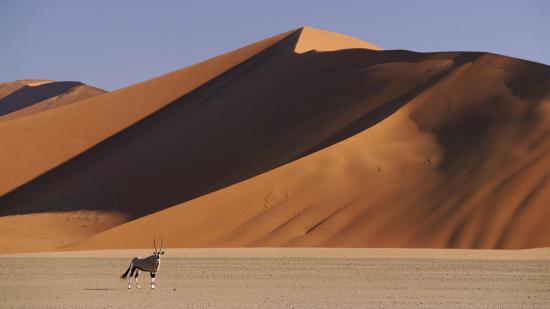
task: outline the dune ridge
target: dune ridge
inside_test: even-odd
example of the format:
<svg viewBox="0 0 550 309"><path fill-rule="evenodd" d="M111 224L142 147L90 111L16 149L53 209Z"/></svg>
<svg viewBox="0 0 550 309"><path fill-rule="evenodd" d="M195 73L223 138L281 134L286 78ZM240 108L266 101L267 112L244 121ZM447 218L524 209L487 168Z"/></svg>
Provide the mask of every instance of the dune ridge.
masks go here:
<svg viewBox="0 0 550 309"><path fill-rule="evenodd" d="M15 225L27 216L90 211L113 215L113 226L64 246L63 250L149 247L150 230L163 235L171 247L375 247L484 248L518 249L550 246L549 229L545 222L550 216L546 201L550 200L549 171L550 69L544 65L488 53L464 52L419 53L401 50L382 51L344 36L305 27L277 37L272 44L150 114L57 167L0 198L0 219ZM56 110L75 109L91 99ZM128 93L140 93L129 88Z"/></svg>
<svg viewBox="0 0 550 309"><path fill-rule="evenodd" d="M0 99L0 121L18 118L24 116L69 104L105 93L106 91L92 86L86 85L80 82L66 81L59 82L47 80L22 80L0 85L4 90L4 94Z"/></svg>
<svg viewBox="0 0 550 309"><path fill-rule="evenodd" d="M311 51L334 51L344 49L358 48L376 50L381 50L381 48L371 43L349 36L324 30L317 29L307 26L300 28L300 37L295 45L294 52L299 53L303 53Z"/></svg>
<svg viewBox="0 0 550 309"><path fill-rule="evenodd" d="M0 83L0 99L1 99L10 94L25 86L38 84L39 85L51 82L53 82L52 80L34 79L23 79L21 80L17 80L9 82L4 82Z"/></svg>
<svg viewBox="0 0 550 309"><path fill-rule="evenodd" d="M288 35L287 32L205 61L144 82L103 95L103 96L80 101L76 104L69 105L5 122L0 122L0 149L4 149L4 153L0 158L0 168L5 172L0 175L0 195L5 194L74 157L151 114L216 76L245 60ZM35 152L40 152L42 156L33 156Z"/></svg>
<svg viewBox="0 0 550 309"><path fill-rule="evenodd" d="M328 128L321 118L311 125L297 128L303 136L285 137L293 119L285 119L283 115L296 112L296 101L317 99L308 97L287 99L285 89L292 86L287 80L283 84L267 85L274 89L264 89L266 84L282 75L295 74L296 66L306 67L310 57L306 55L295 59L293 49L301 35L301 31L296 31L291 35L278 42L269 49L184 97L87 152L2 198L1 214L26 213L40 211L84 209L116 209L135 217L147 214L232 184L291 161L312 151L320 141L340 128ZM275 93L260 111L253 104L267 92ZM232 148L232 140L229 136L239 137L243 142L239 145L247 148L248 158L242 156L243 149ZM249 127L261 128L262 122L270 118L275 129L266 128L261 132L250 131ZM231 90L236 82L244 89L249 89L244 101L242 94ZM337 110L321 116L328 119L339 116ZM239 114L240 121L227 121L227 116ZM250 71L266 77L250 79ZM288 100L283 107L274 105L278 100ZM37 187L41 188L39 196L28 193L35 192ZM284 143L270 144L274 139L280 139ZM365 104L364 108L368 111L375 107ZM300 114L313 112L305 108ZM308 76L301 79L311 84L315 81L307 81ZM103 180L90 183L90 178ZM345 126L348 119L343 119L341 126ZM42 205L36 205L35 200L40 200ZM350 105L362 102L350 101ZM172 149L168 153L161 149ZM221 153L215 149L226 149ZM285 66L276 68L286 61ZM161 141L157 136L165 136Z"/></svg>

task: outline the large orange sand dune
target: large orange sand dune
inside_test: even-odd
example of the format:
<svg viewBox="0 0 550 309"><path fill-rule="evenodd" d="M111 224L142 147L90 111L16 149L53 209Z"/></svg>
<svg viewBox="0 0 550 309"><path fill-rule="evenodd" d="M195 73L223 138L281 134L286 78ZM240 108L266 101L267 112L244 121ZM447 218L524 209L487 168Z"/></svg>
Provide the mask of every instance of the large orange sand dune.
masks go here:
<svg viewBox="0 0 550 309"><path fill-rule="evenodd" d="M32 166L27 169L7 168L5 194L0 199L0 226L20 227L31 218L50 218L53 212L67 216L91 212L99 218L92 226L100 233L79 233L83 226L67 224L66 233L72 235L70 249L149 247L152 234L163 235L170 247L211 246L278 246L520 248L550 246L550 228L545 223L550 217L549 154L550 104L550 69L544 65L492 54L467 52L419 53L404 51L380 51L372 44L306 27L257 44L253 52L237 51L239 61L222 66L212 59L211 73L194 87L169 75L115 92L17 120L0 123L0 144L11 150L2 157L2 164ZM18 237L16 233L0 233L0 251L31 251L5 239ZM46 158L16 157L27 149L43 150ZM52 120L61 119L74 130L62 134ZM202 71L201 64L181 71L194 78ZM42 226L26 234L41 239L49 228ZM123 104L136 107L140 113L127 118ZM85 125L113 120L106 128ZM39 249L57 248L51 241ZM56 227L57 240L65 237Z"/></svg>

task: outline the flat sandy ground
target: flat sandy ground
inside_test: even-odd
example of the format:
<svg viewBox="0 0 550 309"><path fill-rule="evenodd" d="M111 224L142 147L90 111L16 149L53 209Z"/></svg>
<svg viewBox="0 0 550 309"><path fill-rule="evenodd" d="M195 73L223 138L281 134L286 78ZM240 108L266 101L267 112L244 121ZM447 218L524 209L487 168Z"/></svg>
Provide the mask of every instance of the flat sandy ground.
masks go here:
<svg viewBox="0 0 550 309"><path fill-rule="evenodd" d="M167 308L183 307L202 308L334 308L425 307L542 308L550 306L550 250L542 249L515 251L468 250L348 249L167 249L157 279L155 291L149 288L149 277L142 274L142 289L127 289L126 282L118 278L127 267L129 259L136 254L143 255L149 252L143 250L91 251L8 255L0 256L0 308L78 308L82 307Z"/></svg>

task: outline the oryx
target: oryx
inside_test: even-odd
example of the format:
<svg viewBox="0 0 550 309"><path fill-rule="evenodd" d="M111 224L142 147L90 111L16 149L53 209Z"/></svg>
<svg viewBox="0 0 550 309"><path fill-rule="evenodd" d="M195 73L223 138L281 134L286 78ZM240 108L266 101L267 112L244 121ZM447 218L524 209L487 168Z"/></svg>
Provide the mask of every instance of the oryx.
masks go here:
<svg viewBox="0 0 550 309"><path fill-rule="evenodd" d="M135 272L135 281L137 285L138 289L141 288L138 280L139 272L142 271L150 272L151 280L151 288L154 289L155 285L154 286L156 272L158 272L160 265L161 258L160 256L164 254L163 247L163 239L161 239L161 243L160 250L157 250L156 244L156 240L154 238L154 246L155 250L152 255L145 258L134 257L131 261L129 266L125 273L121 275L121 279L125 279L127 276L128 282L128 289L131 289L131 279ZM128 275L129 271L131 273Z"/></svg>

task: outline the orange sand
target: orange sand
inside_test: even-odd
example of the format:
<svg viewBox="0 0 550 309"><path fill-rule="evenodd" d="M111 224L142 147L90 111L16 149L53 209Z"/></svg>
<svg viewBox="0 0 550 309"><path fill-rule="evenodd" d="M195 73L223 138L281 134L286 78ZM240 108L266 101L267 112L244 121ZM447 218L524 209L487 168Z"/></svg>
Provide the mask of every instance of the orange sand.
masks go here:
<svg viewBox="0 0 550 309"><path fill-rule="evenodd" d="M0 122L0 148L8 150L0 159L0 168L6 171L0 178L0 214L7 224L54 211L65 217L76 211L97 212L119 225L104 232L106 225L96 227L103 232L73 238L67 249L135 248L149 247L152 234L163 235L170 247L278 246L333 247L524 248L550 246L550 207L550 156L550 69L544 65L487 53L460 52L442 53L417 53L406 51L379 51L374 45L344 36L307 27L272 38L170 74L108 94L14 120ZM3 252L33 251L14 242L8 245L0 239ZM52 250L60 247L43 243L34 250ZM75 233L68 227L66 235Z"/></svg>
<svg viewBox="0 0 550 309"><path fill-rule="evenodd" d="M17 118L55 108L69 104L95 96L105 93L106 91L77 82L59 82L38 80L20 81L0 84L0 121Z"/></svg>

